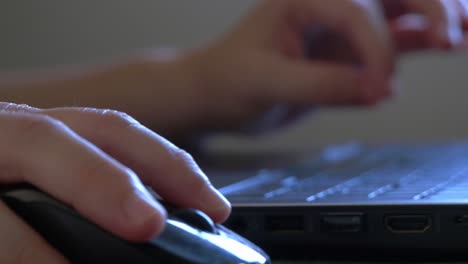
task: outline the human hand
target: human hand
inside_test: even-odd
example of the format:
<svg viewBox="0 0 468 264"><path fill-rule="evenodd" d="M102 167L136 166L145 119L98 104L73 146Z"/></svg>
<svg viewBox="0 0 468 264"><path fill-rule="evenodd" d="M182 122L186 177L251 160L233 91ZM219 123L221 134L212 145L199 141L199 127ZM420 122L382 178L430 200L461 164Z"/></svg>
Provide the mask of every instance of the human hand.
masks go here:
<svg viewBox="0 0 468 264"><path fill-rule="evenodd" d="M466 47L466 35L468 28L468 0L462 0L382 0L386 16L390 30L394 38L394 42L398 51L403 52L435 48L444 49L451 49L459 47Z"/></svg>
<svg viewBox="0 0 468 264"><path fill-rule="evenodd" d="M239 26L209 47L194 52L191 58L198 80L207 108L205 118L217 126L238 126L262 116L275 106L282 105L289 109L305 109L315 106L358 105L376 105L393 94L396 61L401 53L435 48L444 49L455 49L463 45L463 36L468 24L467 0L390 0L386 1L364 0L269 0L263 2L241 22ZM313 38L303 41L311 33Z"/></svg>
<svg viewBox="0 0 468 264"><path fill-rule="evenodd" d="M5 101L26 103L44 108L73 105L89 106L107 109L118 109L130 114L159 133L177 138L185 138L216 129L241 129L253 124L261 124L257 128L280 125L295 115L299 115L312 107L344 105L372 106L390 97L394 91L395 65L401 53L437 48L442 49L454 49L463 46L463 36L468 28L468 0L264 0L231 31L212 44L184 53L175 54L165 51L144 53L121 63L85 68L43 74L0 76L0 94ZM264 123L264 117L270 117Z"/></svg>
<svg viewBox="0 0 468 264"><path fill-rule="evenodd" d="M141 125L129 116L116 111L85 108L73 108L41 109L6 103L0 103L0 130L2 134L0 141L0 184L27 182L36 186L72 207L84 216L110 232L130 241L144 241L160 233L164 227L166 211L148 192L143 184L148 185L167 201L178 206L201 209L219 223L227 218L230 208L227 201L211 186L207 178L189 155L166 140ZM65 263L66 260L45 243L42 238L23 222L0 201L0 263Z"/></svg>

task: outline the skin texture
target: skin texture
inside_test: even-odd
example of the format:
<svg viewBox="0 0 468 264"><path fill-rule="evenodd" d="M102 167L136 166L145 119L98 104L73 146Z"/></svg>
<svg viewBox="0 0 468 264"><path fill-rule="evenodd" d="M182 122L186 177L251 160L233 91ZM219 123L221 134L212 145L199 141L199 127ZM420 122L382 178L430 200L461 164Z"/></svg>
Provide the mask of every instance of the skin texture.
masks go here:
<svg viewBox="0 0 468 264"><path fill-rule="evenodd" d="M465 31L468 27L468 0L329 0L270 0L261 2L232 29L218 39L203 46L184 52L163 51L149 52L103 65L77 67L38 72L0 74L0 101L13 103L0 103L0 183L30 182L71 206L87 218L120 237L132 241L143 241L159 234L164 227L166 213L163 207L151 197L143 186L150 186L165 199L178 206L198 208L219 223L229 217L230 205L211 185L192 157L160 135L176 135L184 137L217 129L242 129L279 106L284 110L271 125L276 126L313 107L374 106L393 94L395 65L402 54L430 49L455 50L463 48ZM65 259L0 202L0 263L66 263Z"/></svg>

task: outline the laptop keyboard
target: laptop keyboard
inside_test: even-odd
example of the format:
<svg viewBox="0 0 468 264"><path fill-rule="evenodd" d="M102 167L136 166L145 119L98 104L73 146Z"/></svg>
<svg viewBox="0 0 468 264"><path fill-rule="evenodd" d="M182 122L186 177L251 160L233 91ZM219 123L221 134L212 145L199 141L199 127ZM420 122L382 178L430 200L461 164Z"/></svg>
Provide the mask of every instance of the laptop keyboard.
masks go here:
<svg viewBox="0 0 468 264"><path fill-rule="evenodd" d="M385 202L392 203L396 201L431 202L435 201L456 202L468 201L468 143L454 143L442 145L393 145L374 147L366 147L354 144L343 146L331 147L319 155L299 162L293 166L287 168L272 170L261 170L251 177L239 182L220 188L221 192L227 196L232 202L279 202L328 203Z"/></svg>

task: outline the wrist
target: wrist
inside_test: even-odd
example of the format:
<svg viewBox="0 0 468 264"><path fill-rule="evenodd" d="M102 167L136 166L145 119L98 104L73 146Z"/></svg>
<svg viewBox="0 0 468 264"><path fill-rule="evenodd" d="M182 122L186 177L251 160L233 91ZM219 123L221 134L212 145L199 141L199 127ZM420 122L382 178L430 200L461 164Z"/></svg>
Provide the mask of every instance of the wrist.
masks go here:
<svg viewBox="0 0 468 264"><path fill-rule="evenodd" d="M145 52L136 59L134 64L137 69L133 72L140 72L139 78L144 80L145 85L140 89L136 97L140 108L143 112L139 114L138 118L159 132L164 134L177 135L196 133L202 128L209 111L209 96L204 88L205 82L203 74L201 74L199 56L197 52L190 53L180 52L174 49L159 49L155 51Z"/></svg>
<svg viewBox="0 0 468 264"><path fill-rule="evenodd" d="M229 47L226 47L224 41L211 46L192 51L189 55L184 57L186 61L185 64L191 73L193 86L202 98L202 105L200 105L201 119L199 123L203 132L211 131L238 130L247 122L254 118L270 107L270 105L253 99L251 87L257 77L249 74L249 62L243 63L238 62L241 57L234 54L235 50Z"/></svg>
<svg viewBox="0 0 468 264"><path fill-rule="evenodd" d="M226 65L219 63L224 61L220 56L215 47L204 47L192 50L180 59L181 68L194 93L193 97L197 103L194 110L197 114L196 125L199 132L212 132L216 130L226 128L226 120L231 120L231 124L236 122L230 115L230 111L238 111L240 107L236 105L229 105L240 101L233 98L234 94L230 92L234 85L229 79L226 73Z"/></svg>

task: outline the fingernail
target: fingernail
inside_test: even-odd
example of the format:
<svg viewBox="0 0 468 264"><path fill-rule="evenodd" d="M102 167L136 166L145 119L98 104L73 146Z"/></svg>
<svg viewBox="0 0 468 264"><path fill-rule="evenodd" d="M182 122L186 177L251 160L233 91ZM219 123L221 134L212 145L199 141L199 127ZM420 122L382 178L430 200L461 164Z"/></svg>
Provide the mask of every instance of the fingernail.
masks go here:
<svg viewBox="0 0 468 264"><path fill-rule="evenodd" d="M460 28L452 28L449 32L449 34L450 40L453 46L453 47L457 47L461 45L463 45L462 44L464 40L463 34Z"/></svg>
<svg viewBox="0 0 468 264"><path fill-rule="evenodd" d="M451 47L451 42L450 37L447 31L446 27L440 26L439 28L438 26L437 34L433 40L433 44L435 48L446 49L450 49Z"/></svg>
<svg viewBox="0 0 468 264"><path fill-rule="evenodd" d="M462 44L460 45L460 49L467 49L468 47L468 38L464 37Z"/></svg>
<svg viewBox="0 0 468 264"><path fill-rule="evenodd" d="M438 36L440 48L446 49L450 49L458 46L462 44L463 42L463 34L460 28L454 27L452 27L447 30L447 28L442 26L438 28Z"/></svg>
<svg viewBox="0 0 468 264"><path fill-rule="evenodd" d="M138 227L145 226L149 222L153 221L155 222L162 221L166 214L165 209L154 201L150 194L140 190L130 197L124 202L124 209L127 216L133 225Z"/></svg>
<svg viewBox="0 0 468 264"><path fill-rule="evenodd" d="M221 212L228 211L231 206L229 201L217 190L213 187L208 187L203 190L201 194L200 201L207 212Z"/></svg>

